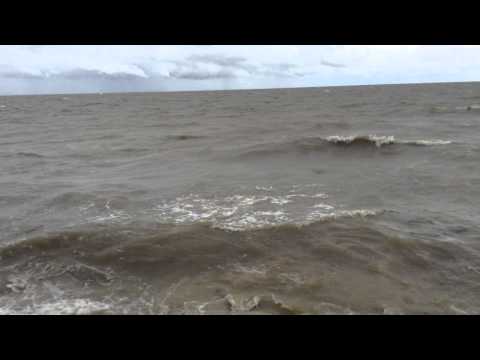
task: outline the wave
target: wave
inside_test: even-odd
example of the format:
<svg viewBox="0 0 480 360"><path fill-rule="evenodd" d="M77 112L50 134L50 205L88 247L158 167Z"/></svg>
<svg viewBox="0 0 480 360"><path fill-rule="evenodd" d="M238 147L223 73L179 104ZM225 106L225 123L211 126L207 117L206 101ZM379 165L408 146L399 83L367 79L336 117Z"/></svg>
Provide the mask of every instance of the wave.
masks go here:
<svg viewBox="0 0 480 360"><path fill-rule="evenodd" d="M333 135L335 136L330 136L324 139L330 143L341 145L374 145L377 147L388 145L415 145L424 146L447 145L452 143L452 141L448 140L431 139L411 140L396 140L394 136L361 135L345 136L341 136Z"/></svg>
<svg viewBox="0 0 480 360"><path fill-rule="evenodd" d="M361 149L377 149L385 147L412 146L435 146L452 144L452 140L432 139L404 140L397 139L392 135L380 136L372 134L366 135L350 135L346 136L340 135L335 135L324 137L304 137L299 139L253 145L242 151L237 152L237 157L244 158L250 158L281 153L298 152L303 153L307 152L324 151L337 148L352 149L360 150Z"/></svg>
<svg viewBox="0 0 480 360"><path fill-rule="evenodd" d="M46 156L33 152L4 152L0 154L2 157L11 158L24 158L33 160L34 159L42 159L46 158ZM3 145L8 145L8 143L3 143Z"/></svg>
<svg viewBox="0 0 480 360"><path fill-rule="evenodd" d="M254 190L239 189L232 193L203 195L192 193L168 199L152 199L146 204L133 198L139 194L135 192L124 192L115 196L105 192L89 193L67 191L43 200L39 207L60 212L67 216L70 224L102 224L107 225L113 223L123 224L139 221L147 221L165 224L181 224L208 223L215 227L232 231L241 231L285 224L299 224L324 219L353 216L368 216L376 214L377 209L352 209L336 203L326 192L324 184L297 184L286 186L256 186Z"/></svg>
<svg viewBox="0 0 480 360"><path fill-rule="evenodd" d="M16 310L14 305L8 306L0 307L0 315L94 315L107 314L110 308L109 304L99 302L88 299L83 299L65 299L56 301L37 304Z"/></svg>
<svg viewBox="0 0 480 360"><path fill-rule="evenodd" d="M251 226L241 228L209 222L181 223L131 223L127 224L115 223L95 223L85 224L69 229L37 235L20 241L3 245L0 249L0 256L3 261L28 253L34 253L43 254L47 251L66 251L70 255L72 250L79 254L84 254L90 253L99 255L101 251L111 249L115 254L117 247L129 247L137 249L144 247L147 252L149 246L163 242L166 246L163 250L167 253L177 246L188 252L204 246L219 245L225 241L236 247L235 241L244 240L254 236L273 234L282 237L282 233L303 232L325 225L353 221L353 222L381 214L385 211L364 210L340 211L336 213L315 215L301 223L290 223L268 224L264 226ZM183 247L182 242L193 242L188 246ZM122 250L123 257L127 254Z"/></svg>
<svg viewBox="0 0 480 360"><path fill-rule="evenodd" d="M202 139L207 137L205 136L199 135L195 135L183 134L181 135L173 135L167 136L167 139L180 141L189 140Z"/></svg>
<svg viewBox="0 0 480 360"><path fill-rule="evenodd" d="M447 145L452 143L452 141L448 140L443 140L433 139L431 140L420 140L403 142L403 143L407 144L423 146L428 146L443 145Z"/></svg>
<svg viewBox="0 0 480 360"><path fill-rule="evenodd" d="M366 306L369 295L360 289L382 278L389 289L401 295L406 286L418 287L418 272L433 277L438 276L438 265L445 269L457 266L459 261L470 262L473 258L459 243L417 239L383 225L383 221L368 220L375 212L360 210L347 212L305 224L281 224L265 228L234 231L219 228L207 223L183 224L134 223L130 224L93 224L33 237L0 248L1 271L10 275L0 278L0 314L30 313L36 314L141 313L267 313L271 314L381 312L385 310ZM346 302L344 288L356 298ZM383 294L381 290L373 290L372 298Z"/></svg>
<svg viewBox="0 0 480 360"><path fill-rule="evenodd" d="M32 152L17 152L16 155L18 156L27 157L40 158L44 158L44 156L40 154Z"/></svg>
<svg viewBox="0 0 480 360"><path fill-rule="evenodd" d="M333 135L325 138L326 141L333 144L344 145L374 145L378 147L385 145L390 145L395 143L395 139L394 136L385 136L367 135L363 135L343 136Z"/></svg>
<svg viewBox="0 0 480 360"><path fill-rule="evenodd" d="M272 188L257 187L258 194L239 194L222 197L209 198L191 194L160 203L151 210L151 214L164 223L189 224L200 222L208 223L217 228L232 231L244 231L248 230L266 228L283 224L295 224L300 225L320 220L335 219L343 217L362 216L370 216L375 215L381 211L369 209L337 209L332 202L326 203L329 196L323 190L320 184L310 184L308 185L295 185L289 190L285 189L280 194Z"/></svg>
<svg viewBox="0 0 480 360"><path fill-rule="evenodd" d="M460 112L476 112L480 110L480 105L478 104L469 104L471 105L458 106L454 107L444 106L434 106L430 108L430 113L435 114L450 114Z"/></svg>

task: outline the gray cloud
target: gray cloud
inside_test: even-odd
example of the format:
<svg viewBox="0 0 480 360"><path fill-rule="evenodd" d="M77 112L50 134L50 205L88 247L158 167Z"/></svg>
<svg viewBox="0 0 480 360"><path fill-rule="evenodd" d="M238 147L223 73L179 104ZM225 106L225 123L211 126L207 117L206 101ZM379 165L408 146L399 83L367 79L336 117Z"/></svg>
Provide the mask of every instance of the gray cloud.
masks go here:
<svg viewBox="0 0 480 360"><path fill-rule="evenodd" d="M0 76L4 78L9 78L16 79L14 78L22 79L26 79L43 78L42 74L37 74L25 71L18 69L11 65L7 64L0 64Z"/></svg>
<svg viewBox="0 0 480 360"><path fill-rule="evenodd" d="M50 71L42 71L34 72L0 65L0 77L4 78L15 79L49 80L58 79L80 80L103 79L126 79L143 78L147 76L139 76L138 74L118 71L120 72L107 73L97 70L91 70L78 68L65 71L52 72Z"/></svg>
<svg viewBox="0 0 480 360"><path fill-rule="evenodd" d="M204 71L191 71L187 70L185 71L179 70L175 70L170 73L170 77L180 79L200 80L215 79L232 79L236 77L233 71L224 70L212 72Z"/></svg>
<svg viewBox="0 0 480 360"><path fill-rule="evenodd" d="M269 64L257 64L249 63L247 59L242 57L232 57L215 54L206 54L204 55L197 55L191 56L182 61L171 62L175 64L174 69L169 72L168 77L174 78L198 80L213 79L229 79L252 76L272 76L276 77L287 76L298 76L302 74L293 72L297 65L287 63Z"/></svg>
<svg viewBox="0 0 480 360"><path fill-rule="evenodd" d="M298 66L294 64L286 63L280 63L278 64L265 64L261 74L266 76L281 77L298 76L302 76L306 73L303 71L298 71Z"/></svg>
<svg viewBox="0 0 480 360"><path fill-rule="evenodd" d="M246 63L246 59L241 57L232 57L215 54L206 54L204 55L192 55L183 60L170 62L173 66L166 76L171 78L196 80L215 79L230 79L251 74L256 71L256 67Z"/></svg>
<svg viewBox="0 0 480 360"><path fill-rule="evenodd" d="M99 46L49 45L21 46L0 45L0 94L23 93L123 91L178 90L204 90L220 89L341 85L404 82L467 81L480 80L480 70L477 59L480 55L480 46L381 46L377 45L347 46L299 46L291 45L241 46L225 45L203 46L143 46L111 45Z"/></svg>
<svg viewBox="0 0 480 360"><path fill-rule="evenodd" d="M346 65L337 63L330 62L328 61L322 60L321 63L322 65L336 68L342 68L346 67Z"/></svg>
<svg viewBox="0 0 480 360"><path fill-rule="evenodd" d="M159 59L151 57L109 66L104 65L95 67L95 63L83 67L77 64L72 67L63 65L55 67L54 65L18 68L10 64L0 64L0 76L4 78L31 79L53 79L58 78L74 80L82 80L103 79L118 80L142 78L167 78L196 80L219 79L229 79L253 76L295 76L300 75L292 71L296 65L285 63L250 63L246 58L238 56L229 56L221 54L198 54L189 56L182 59ZM28 51L39 52L42 48L35 48Z"/></svg>
<svg viewBox="0 0 480 360"><path fill-rule="evenodd" d="M50 78L61 78L73 80L87 80L96 79L127 80L131 79L144 78L148 76L140 76L136 74L126 72L122 72L106 73L96 70L76 69L71 70L48 76Z"/></svg>
<svg viewBox="0 0 480 360"><path fill-rule="evenodd" d="M244 63L248 60L243 57L235 57L227 56L216 54L206 54L202 55L193 55L187 58L193 62L206 63L210 63L226 67L238 67L245 68L252 67Z"/></svg>

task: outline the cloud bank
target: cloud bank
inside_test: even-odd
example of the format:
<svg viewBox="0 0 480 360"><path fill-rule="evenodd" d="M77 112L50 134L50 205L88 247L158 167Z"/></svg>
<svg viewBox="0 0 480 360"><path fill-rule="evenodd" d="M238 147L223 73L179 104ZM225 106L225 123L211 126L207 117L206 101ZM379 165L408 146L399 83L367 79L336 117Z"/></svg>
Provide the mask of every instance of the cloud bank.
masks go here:
<svg viewBox="0 0 480 360"><path fill-rule="evenodd" d="M71 93L79 92L201 90L340 85L453 81L480 81L480 46L257 46L93 46L0 46L0 94Z"/></svg>

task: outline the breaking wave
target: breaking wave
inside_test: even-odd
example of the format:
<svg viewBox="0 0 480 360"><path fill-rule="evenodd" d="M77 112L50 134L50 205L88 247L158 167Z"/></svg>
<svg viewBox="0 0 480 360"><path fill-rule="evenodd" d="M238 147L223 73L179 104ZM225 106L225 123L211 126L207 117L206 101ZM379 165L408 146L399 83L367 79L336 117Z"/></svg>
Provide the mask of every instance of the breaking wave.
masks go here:
<svg viewBox="0 0 480 360"><path fill-rule="evenodd" d="M404 283L395 282L396 276L406 268L435 274L436 264L447 266L458 263L459 259L468 259L468 255L459 244L434 241L414 240L396 233L368 218L379 213L365 210L339 212L304 224L279 224L274 226L233 231L205 223L183 224L116 224L91 224L34 237L1 247L0 254L4 268L9 268L10 274L0 279L0 314L42 314L175 313L194 314L217 313L262 313L275 314L383 312L384 309L346 302L342 286L362 294L361 287L355 289L357 278L364 285L375 276L392 278L392 289L398 292L404 291ZM299 303L290 295L292 290L301 292L325 286L338 290L338 282L330 283L323 270L335 272L335 280L343 284L333 297L313 297ZM203 281L216 285L209 291ZM156 284L157 288L145 286L149 282ZM382 267L385 262L392 265L387 268Z"/></svg>
<svg viewBox="0 0 480 360"><path fill-rule="evenodd" d="M326 141L333 144L344 145L374 145L377 147L388 145L400 144L409 145L431 146L438 145L445 145L453 143L448 140L430 139L422 140L396 140L394 136L361 135L345 136L339 136L335 135L325 138Z"/></svg>
<svg viewBox="0 0 480 360"><path fill-rule="evenodd" d="M196 194L191 194L163 202L154 207L151 212L159 222L179 224L208 223L217 228L232 231L241 231L257 229L285 224L295 224L300 225L322 220L356 216L369 216L377 214L378 210L366 209L345 209L339 208L332 202L320 184L309 184L307 185L294 185L288 191L276 192L271 188L257 187L258 194L239 194L223 197L203 197Z"/></svg>
<svg viewBox="0 0 480 360"><path fill-rule="evenodd" d="M339 136L336 135L325 138L326 141L333 144L346 145L368 145L372 144L378 147L385 145L395 144L395 140L393 136L378 136L374 135L358 136Z"/></svg>
<svg viewBox="0 0 480 360"><path fill-rule="evenodd" d="M98 302L87 299L66 299L53 302L41 303L28 306L17 311L13 306L0 308L0 315L96 315L105 314L110 307L108 304Z"/></svg>
<svg viewBox="0 0 480 360"><path fill-rule="evenodd" d="M118 224L119 223L100 224L96 223L80 225L71 229L67 229L36 236L12 243L6 244L0 248L0 258L4 261L29 253L43 255L50 251L65 251L69 254L90 255L100 256L102 252L106 253L110 251L115 254L118 248L123 248L120 255L128 256L127 248L131 249L133 255L139 255L138 251L141 246L147 254L149 250L161 257L168 257L175 248L182 249L187 253L196 251L200 247L208 247L218 242L226 242L235 247L235 241L245 240L251 237L272 234L282 237L282 232L288 233L302 231L308 231L324 224L332 224L358 220L382 214L383 211L363 210L341 211L329 214L313 214L308 220L301 223L282 223L266 225L262 222L241 228L227 224L223 226L212 222L176 223ZM108 281L108 274L100 273L92 268L84 265L79 265L64 271L88 274L104 281ZM153 245L164 242L165 247L156 249ZM186 247L181 244L186 241L191 243ZM17 288L16 284L11 286Z"/></svg>
<svg viewBox="0 0 480 360"><path fill-rule="evenodd" d="M326 137L305 137L298 139L281 142L276 142L252 145L238 152L237 155L241 158L254 158L258 156L295 152L304 153L320 151L328 151L328 149L354 149L358 150L365 149L377 149L386 147L409 146L430 146L447 145L453 142L449 140L435 139L429 139L407 140L397 139L391 135L385 136L371 135L350 135L348 136L334 135Z"/></svg>

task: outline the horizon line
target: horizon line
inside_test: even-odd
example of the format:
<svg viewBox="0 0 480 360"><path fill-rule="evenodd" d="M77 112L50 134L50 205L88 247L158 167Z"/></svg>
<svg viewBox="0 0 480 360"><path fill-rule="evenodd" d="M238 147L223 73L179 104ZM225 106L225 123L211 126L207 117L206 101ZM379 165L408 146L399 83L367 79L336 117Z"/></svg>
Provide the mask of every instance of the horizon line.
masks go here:
<svg viewBox="0 0 480 360"><path fill-rule="evenodd" d="M94 95L136 94L181 93L196 93L203 92L207 93L212 92L230 92L253 91L266 91L279 90L302 89L321 89L334 88L357 87L380 86L404 86L427 85L454 84L463 84L480 83L480 80L473 80L469 81L436 81L412 83L408 82L388 83L352 84L309 86L272 87L247 88L229 89L203 89L199 90L195 89L183 90L154 90L150 91L146 90L132 91L109 91L105 92L101 91L93 92L63 92L41 93L26 93L4 94L0 93L0 97L42 96L56 96L60 95L65 96Z"/></svg>

